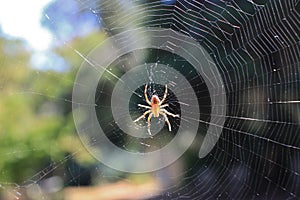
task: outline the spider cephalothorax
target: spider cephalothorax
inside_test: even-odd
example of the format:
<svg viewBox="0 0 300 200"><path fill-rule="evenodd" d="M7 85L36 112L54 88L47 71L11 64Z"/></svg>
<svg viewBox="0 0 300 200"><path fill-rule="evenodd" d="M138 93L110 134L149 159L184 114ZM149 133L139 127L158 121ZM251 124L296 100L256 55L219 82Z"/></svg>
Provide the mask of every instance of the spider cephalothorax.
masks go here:
<svg viewBox="0 0 300 200"><path fill-rule="evenodd" d="M167 124L170 132L171 130L171 126L169 121L167 115L169 115L173 117L179 117L179 115L176 115L167 111L166 109L162 109L169 106L170 105L166 104L162 105L166 99L168 92L167 85L165 85L165 92L163 97L161 101L157 95L153 95L151 98L151 101L149 101L147 94L147 85L145 85L144 94L146 102L150 105L151 106L149 106L138 104L139 107L150 109L145 112L144 112L142 116L133 121L136 122L140 120L140 119L145 118L148 113L149 115L147 120L148 126L148 130L149 134L151 134L150 129L150 122L152 117L159 117L159 115L162 115L164 118Z"/></svg>

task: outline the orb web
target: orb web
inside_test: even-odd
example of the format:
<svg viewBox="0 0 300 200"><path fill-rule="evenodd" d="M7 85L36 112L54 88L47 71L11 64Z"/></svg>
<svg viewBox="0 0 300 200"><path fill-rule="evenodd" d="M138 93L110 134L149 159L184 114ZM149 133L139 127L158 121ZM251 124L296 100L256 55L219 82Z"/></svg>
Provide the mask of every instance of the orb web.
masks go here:
<svg viewBox="0 0 300 200"><path fill-rule="evenodd" d="M236 1L158 1L144 2L132 1L128 3L116 1L104 1L91 9L95 14L99 15L105 26L105 30L112 35L133 28L161 27L180 32L195 40L209 52L222 76L228 101L227 105L226 122L219 140L213 151L203 160L196 160L190 169L194 174L185 178L181 184L173 186L159 198L168 199L182 199L231 198L235 199L248 198L288 198L299 197L299 143L299 138L297 132L299 125L299 14L299 1ZM134 43L134 38L128 38L127 43ZM116 22L121 16L124 20ZM190 174L188 169L185 174Z"/></svg>

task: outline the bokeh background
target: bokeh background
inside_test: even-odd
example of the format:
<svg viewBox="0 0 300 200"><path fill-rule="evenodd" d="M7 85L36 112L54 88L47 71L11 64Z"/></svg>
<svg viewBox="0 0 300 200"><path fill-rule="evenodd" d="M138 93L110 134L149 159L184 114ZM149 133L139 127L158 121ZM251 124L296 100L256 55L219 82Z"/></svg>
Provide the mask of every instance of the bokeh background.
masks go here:
<svg viewBox="0 0 300 200"><path fill-rule="evenodd" d="M6 200L17 199L30 200L51 199L84 200L110 199L300 199L300 137L299 132L300 114L300 16L300 0L201 0L197 1L177 0L132 1L128 0L56 0L28 1L5 0L0 2L0 199ZM222 76L227 98L227 106L226 121L220 138L213 150L203 159L199 159L198 151L209 124L211 104L209 94L203 78L193 71L193 67L186 60L169 52L149 49L144 52L134 52L130 55L118 59L110 66L115 74L120 73L113 66L125 66L122 73L126 72L126 67L143 63L133 57L141 53L145 58L142 62L162 63L181 69L181 73L187 76L197 95L200 109L198 134L192 146L178 161L166 168L152 173L138 174L124 173L107 167L91 156L80 140L75 128L72 112L72 91L77 71L90 52L103 41L113 35L130 30L147 28L148 27L167 28L182 33L198 42L210 55ZM105 108L98 104L99 121L106 124L110 140L120 147L141 151L140 146L146 141L136 140L116 131L111 119L104 116L109 116L109 101ZM156 149L166 144L176 133L166 131L150 142L150 147ZM100 83L96 99L109 99L110 81ZM143 112L134 108L135 104L142 103L141 99L132 97L132 116L137 116ZM169 103L173 105L174 111L179 112L177 99L170 90ZM163 94L163 87L158 85L151 93ZM116 162L127 162L125 158L115 156ZM180 121L172 120L175 130ZM130 45L133 41L129 38L126 42Z"/></svg>

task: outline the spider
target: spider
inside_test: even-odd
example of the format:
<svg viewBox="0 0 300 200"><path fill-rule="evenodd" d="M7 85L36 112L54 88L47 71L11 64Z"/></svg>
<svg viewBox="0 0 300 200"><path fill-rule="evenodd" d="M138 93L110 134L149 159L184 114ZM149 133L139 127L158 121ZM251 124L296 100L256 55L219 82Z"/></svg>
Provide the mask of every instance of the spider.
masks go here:
<svg viewBox="0 0 300 200"><path fill-rule="evenodd" d="M162 115L164 118L167 124L170 132L171 130L171 126L169 121L167 115L169 115L173 117L178 117L180 116L169 112L165 109L164 108L170 106L167 104L162 105L166 99L168 93L168 89L166 84L165 87L165 91L162 99L161 101L157 95L153 95L151 98L151 101L149 101L147 94L147 89L148 87L146 83L145 87L144 92L145 99L149 106L140 104L137 105L140 107L150 109L146 111L140 117L133 121L136 122L146 117L147 114L149 114L148 118L147 119L148 127L148 131L151 136L150 127L151 123L150 122L152 117L159 117L159 115Z"/></svg>

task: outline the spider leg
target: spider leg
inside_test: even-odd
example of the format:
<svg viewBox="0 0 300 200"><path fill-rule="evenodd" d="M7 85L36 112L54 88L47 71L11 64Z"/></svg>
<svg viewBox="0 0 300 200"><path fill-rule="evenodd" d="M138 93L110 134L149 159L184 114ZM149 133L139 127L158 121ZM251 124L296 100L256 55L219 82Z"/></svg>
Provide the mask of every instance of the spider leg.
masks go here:
<svg viewBox="0 0 300 200"><path fill-rule="evenodd" d="M153 113L150 113L148 117L147 124L148 122L148 132L151 136L150 125L151 127L151 119L153 115ZM150 110L150 112L151 112L151 111Z"/></svg>
<svg viewBox="0 0 300 200"><path fill-rule="evenodd" d="M169 112L165 109L161 109L161 113L162 112L173 117L179 117L179 115L178 114L174 114L170 112Z"/></svg>
<svg viewBox="0 0 300 200"><path fill-rule="evenodd" d="M139 107L148 108L146 109L151 109L151 107L149 106L144 105L140 104L138 104Z"/></svg>
<svg viewBox="0 0 300 200"><path fill-rule="evenodd" d="M165 86L165 90L163 98L160 103L159 105L163 105L162 104L166 99L168 92L167 83Z"/></svg>
<svg viewBox="0 0 300 200"><path fill-rule="evenodd" d="M149 110L145 112L144 111L143 115L142 115L138 118L135 120L133 121L136 122L144 118L145 118L146 115L152 112L150 111L152 110ZM150 116L150 115L149 114L149 116Z"/></svg>
<svg viewBox="0 0 300 200"><path fill-rule="evenodd" d="M162 114L164 118L166 123L167 123L169 131L171 131L171 126L167 116L164 112L160 112L161 116Z"/></svg>
<svg viewBox="0 0 300 200"><path fill-rule="evenodd" d="M144 92L145 99L148 104L151 105L151 103L149 99L148 100L147 89L148 85L146 83L145 87Z"/></svg>
<svg viewBox="0 0 300 200"><path fill-rule="evenodd" d="M161 105L160 108L168 107L170 105L168 104L163 104L165 105Z"/></svg>

